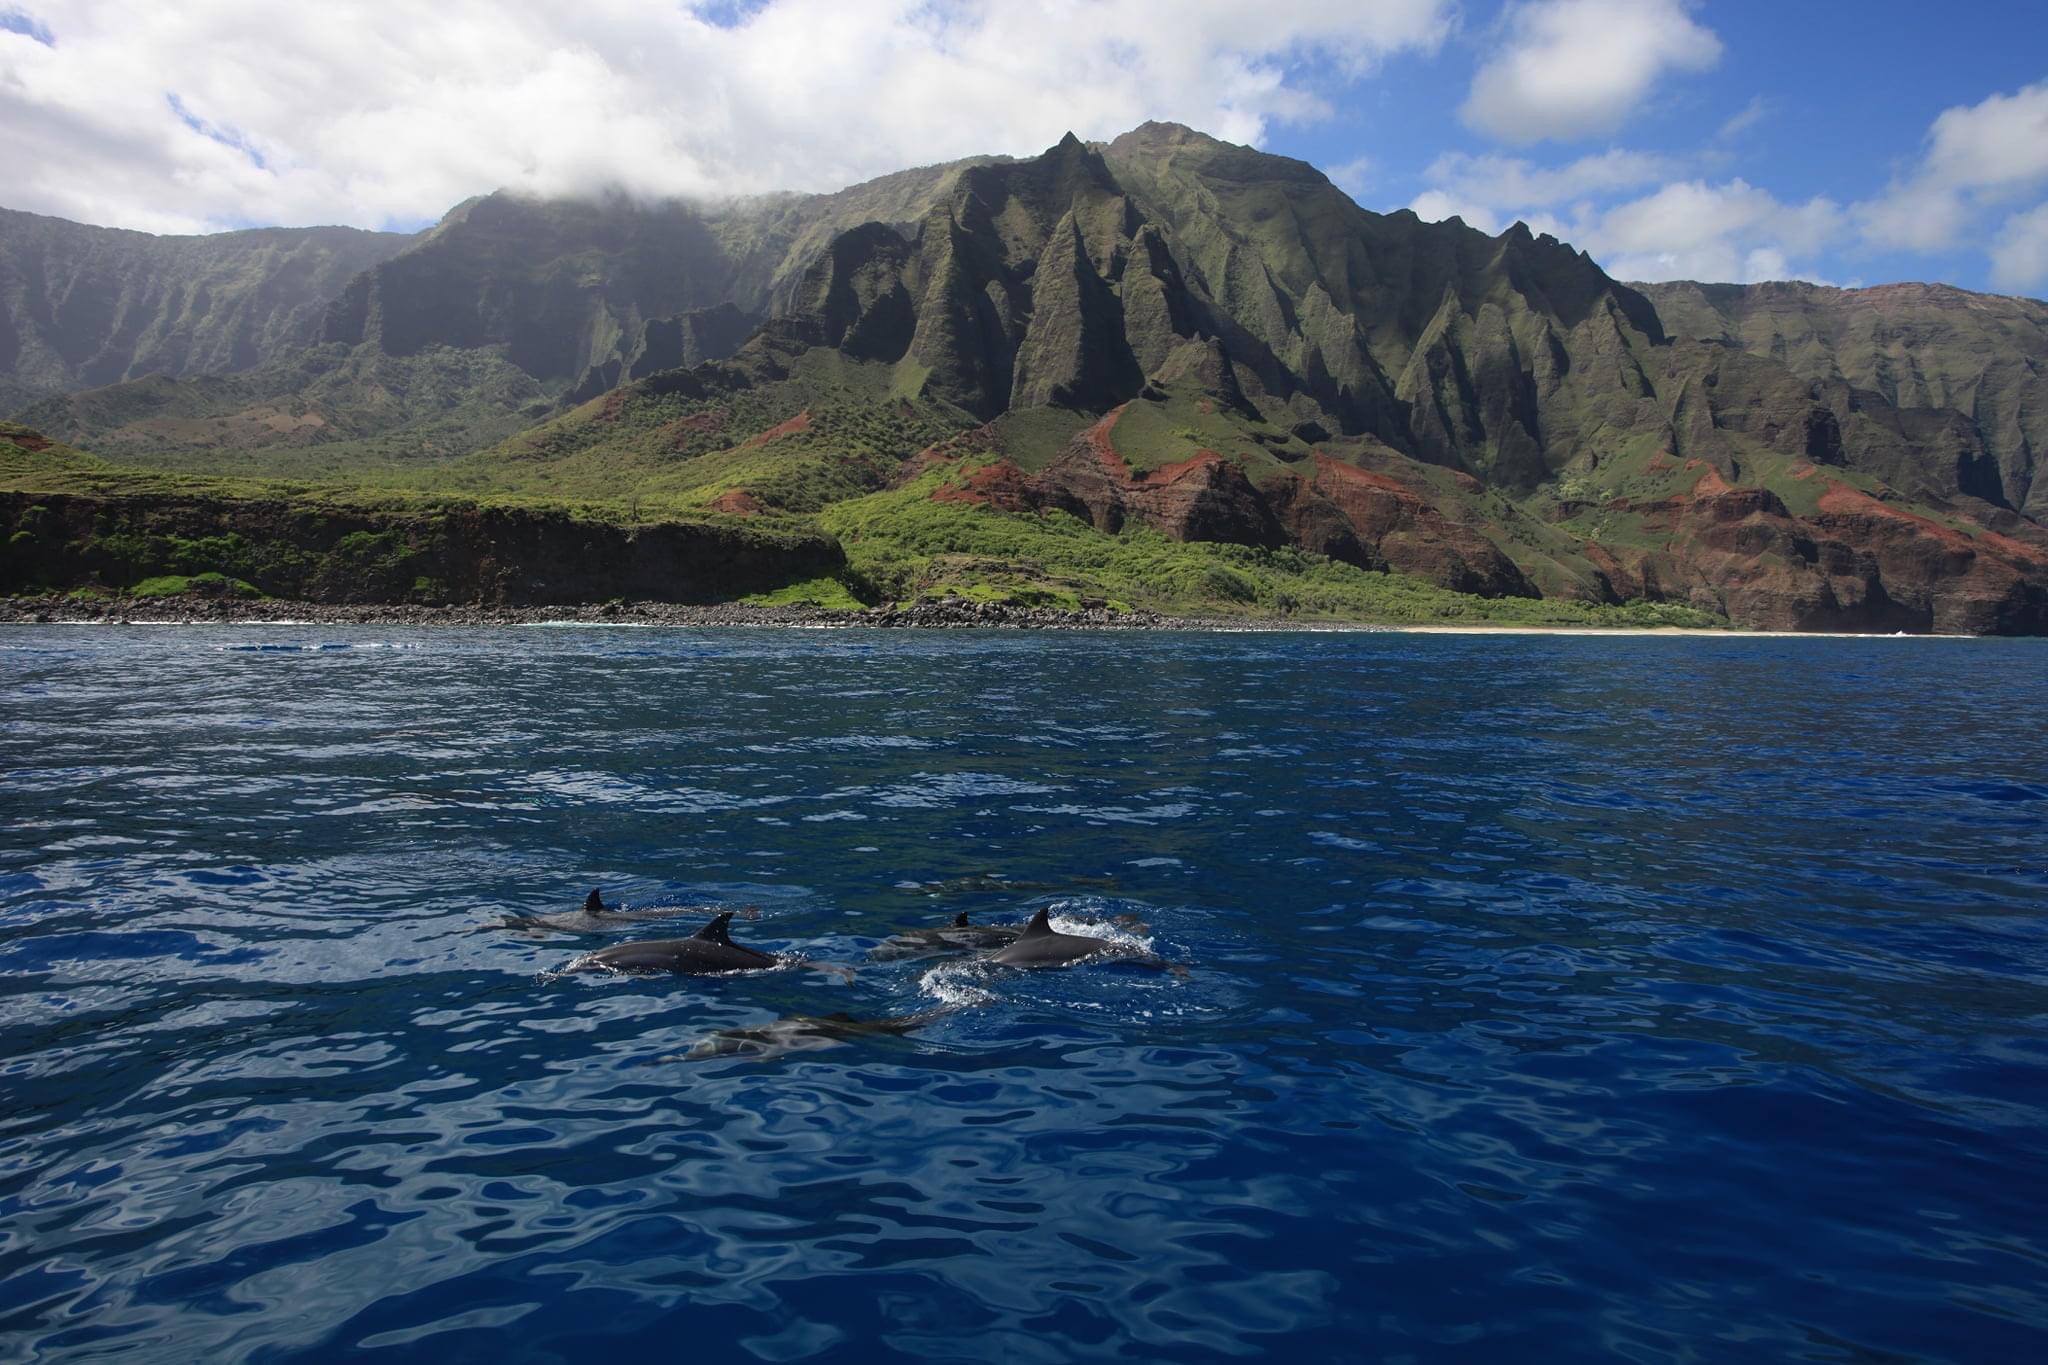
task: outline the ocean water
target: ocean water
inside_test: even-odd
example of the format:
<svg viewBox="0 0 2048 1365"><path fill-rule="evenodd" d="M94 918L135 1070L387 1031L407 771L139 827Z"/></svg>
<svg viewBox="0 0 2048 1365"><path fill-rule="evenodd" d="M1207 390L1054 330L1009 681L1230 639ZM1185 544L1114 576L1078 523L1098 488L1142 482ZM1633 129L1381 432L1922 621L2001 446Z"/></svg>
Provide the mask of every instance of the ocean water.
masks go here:
<svg viewBox="0 0 2048 1365"><path fill-rule="evenodd" d="M286 627L0 628L0 1359L773 1360L2042 1361L2048 1343L2048 642L1278 634L1021 634L589 629L389 630ZM506 931L502 916L570 910L593 885L630 905L735 908L735 937L798 959L773 973L706 979L561 975L581 951L676 930L641 923L605 939ZM1175 963L1008 974L961 962L865 960L889 934L950 919L1020 920L1041 906ZM885 1018L942 1010L923 1029L782 1055L673 1060L713 1033L800 1013Z"/></svg>

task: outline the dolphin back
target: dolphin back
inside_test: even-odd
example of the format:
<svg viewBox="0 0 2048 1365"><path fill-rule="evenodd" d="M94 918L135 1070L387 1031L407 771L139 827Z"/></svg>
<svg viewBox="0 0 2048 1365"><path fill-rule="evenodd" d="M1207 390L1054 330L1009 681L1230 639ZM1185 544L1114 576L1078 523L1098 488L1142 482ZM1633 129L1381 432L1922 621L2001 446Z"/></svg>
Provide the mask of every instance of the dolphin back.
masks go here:
<svg viewBox="0 0 2048 1365"><path fill-rule="evenodd" d="M570 970L597 969L628 972L666 971L687 974L706 974L730 971L758 970L779 965L781 958L732 941L726 931L732 912L724 912L690 938L651 940L622 944L585 955Z"/></svg>
<svg viewBox="0 0 2048 1365"><path fill-rule="evenodd" d="M1049 907L1040 909L1016 941L992 954L984 960L1000 965L1024 967L1062 966L1114 950L1109 940L1091 936L1060 933L1050 926Z"/></svg>

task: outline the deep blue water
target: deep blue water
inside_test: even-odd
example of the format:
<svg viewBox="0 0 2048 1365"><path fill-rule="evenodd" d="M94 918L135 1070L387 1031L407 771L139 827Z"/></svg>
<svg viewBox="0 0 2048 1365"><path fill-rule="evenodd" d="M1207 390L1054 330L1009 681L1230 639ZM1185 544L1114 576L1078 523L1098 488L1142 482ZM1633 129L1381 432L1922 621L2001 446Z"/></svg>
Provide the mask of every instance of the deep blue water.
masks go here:
<svg viewBox="0 0 2048 1365"><path fill-rule="evenodd" d="M2048 1337L2048 642L1244 635L20 627L0 631L0 1359L963 1360L2042 1360ZM631 904L759 905L739 939L857 970L695 980L550 976L594 941L492 929L503 913L567 911L594 885ZM1135 913L1185 976L1125 964L1028 974L861 960L886 935L955 913L1019 919L1042 904L1083 925ZM724 1029L796 1012L908 1013L978 999L923 1031L779 1058L647 1063Z"/></svg>

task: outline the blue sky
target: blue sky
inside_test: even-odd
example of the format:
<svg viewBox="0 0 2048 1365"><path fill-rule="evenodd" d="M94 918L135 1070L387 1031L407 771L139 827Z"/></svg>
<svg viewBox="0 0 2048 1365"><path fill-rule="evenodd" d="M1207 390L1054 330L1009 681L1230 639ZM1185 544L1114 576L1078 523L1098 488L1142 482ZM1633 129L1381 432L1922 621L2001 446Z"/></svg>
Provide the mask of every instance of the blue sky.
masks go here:
<svg viewBox="0 0 2048 1365"><path fill-rule="evenodd" d="M1673 176L1719 184L1738 178L1788 204L1823 198L1845 207L1882 195L1894 181L1911 181L1936 116L2048 80L2048 4L1990 0L1944 5L1877 0L1860 3L1723 3L1686 5L1690 17L1719 38L1723 53L1705 70L1670 73L1615 131L1516 147L1465 125L1458 112L1476 70L1501 41L1503 4L1465 4L1460 25L1435 52L1393 57L1371 78L1344 87L1328 120L1273 125L1264 146L1330 169L1366 158L1355 197L1376 210L1411 204L1432 187L1428 169L1447 153L1508 155L1551 169L1618 148L1669 157ZM2003 199L1946 244L1925 251L1896 249L1848 229L1791 261L1798 273L1842 284L1930 278L1982 289L1994 288L1987 249L2003 220ZM2040 202L2047 186L2038 183L2009 202L2025 207ZM2048 162L2048 128L2040 128L2042 158ZM1627 191L1598 200L1619 203Z"/></svg>
<svg viewBox="0 0 2048 1365"><path fill-rule="evenodd" d="M903 167L982 153L1033 154L1069 131L1106 139L1151 117L1177 121L1319 164L1369 208L1459 217L1492 232L1520 217L1585 249L1623 278L1804 278L1844 284L1925 279L2048 295L2048 3L1984 0L1940 6L1889 0L795 0L330 0L306 7L240 0L0 0L0 206L161 233L318 222L415 231L463 199L498 188L548 195L608 193L714 199L776 190L827 191Z"/></svg>

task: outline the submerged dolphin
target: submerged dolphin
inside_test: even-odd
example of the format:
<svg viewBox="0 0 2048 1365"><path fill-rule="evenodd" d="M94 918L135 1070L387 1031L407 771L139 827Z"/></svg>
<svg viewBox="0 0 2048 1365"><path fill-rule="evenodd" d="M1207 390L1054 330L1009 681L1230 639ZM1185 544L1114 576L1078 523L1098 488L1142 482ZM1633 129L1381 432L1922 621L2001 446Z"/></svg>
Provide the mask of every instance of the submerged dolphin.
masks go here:
<svg viewBox="0 0 2048 1365"><path fill-rule="evenodd" d="M549 915L508 915L499 927L521 931L549 931L569 933L599 933L620 928L639 921L673 918L703 907L676 905L630 910L604 904L599 891L593 888L578 911Z"/></svg>
<svg viewBox="0 0 2048 1365"><path fill-rule="evenodd" d="M655 1058L655 1062L702 1060L731 1056L768 1059L796 1052L838 1047L864 1038L907 1035L959 1009L950 1004L910 1015L863 1020L842 1012L822 1016L791 1015L761 1026L719 1030L698 1041L687 1052Z"/></svg>
<svg viewBox="0 0 2048 1365"><path fill-rule="evenodd" d="M1119 947L1108 939L1085 935L1070 935L1053 930L1049 921L1049 909L1041 908L1015 941L985 959L994 964L1023 968L1066 966L1089 958L1116 953Z"/></svg>
<svg viewBox="0 0 2048 1365"><path fill-rule="evenodd" d="M570 963L565 972L598 971L636 974L662 972L689 974L707 974L768 969L782 965L784 959L733 942L729 936L729 925L734 915L729 911L719 914L692 937L621 944L584 955Z"/></svg>
<svg viewBox="0 0 2048 1365"><path fill-rule="evenodd" d="M949 925L909 931L894 936L870 951L869 959L878 961L901 960L1002 948L1014 942L1024 931L1023 925L972 925L967 913L962 910Z"/></svg>

